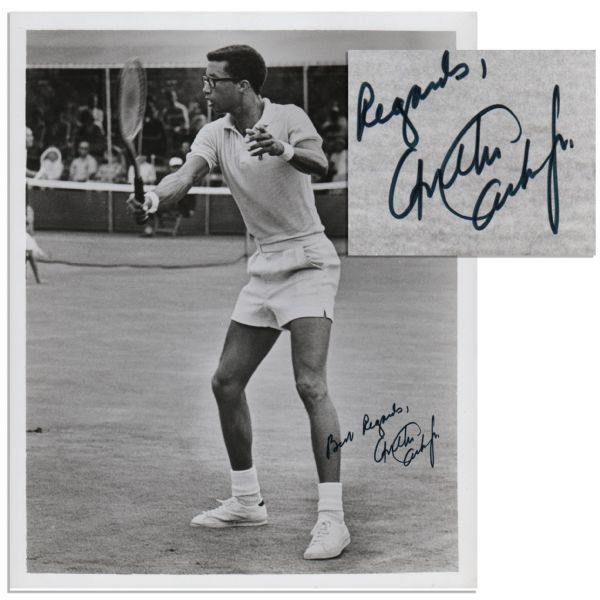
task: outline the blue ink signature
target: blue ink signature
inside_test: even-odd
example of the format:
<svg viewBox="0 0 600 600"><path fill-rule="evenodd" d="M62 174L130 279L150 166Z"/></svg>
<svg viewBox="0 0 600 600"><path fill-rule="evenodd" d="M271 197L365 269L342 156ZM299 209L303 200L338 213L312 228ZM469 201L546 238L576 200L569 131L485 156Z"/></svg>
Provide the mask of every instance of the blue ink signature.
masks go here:
<svg viewBox="0 0 600 600"><path fill-rule="evenodd" d="M402 132L404 142L410 148L416 147L419 141L418 131L412 122L409 116L410 109L416 109L432 92L445 88L449 80L454 79L458 82L469 75L469 66L462 62L453 67L450 66L450 55L448 49L443 53L441 62L442 76L434 81L430 81L423 90L419 85L412 85L406 98L396 97L389 112L385 114L383 105L379 102L375 109L375 116L370 120L368 116L369 111L375 102L375 91L369 82L363 82L359 89L358 99L357 140L361 142L365 129L384 124L397 116L402 116L403 125Z"/></svg>
<svg viewBox="0 0 600 600"><path fill-rule="evenodd" d="M424 163L422 158L417 161L415 183L410 191L406 208L398 208L396 198L396 188L399 176L409 157L418 150L410 146L401 156L395 169L390 186L388 202L391 215L397 219L404 219L416 208L418 221L422 219L424 196L430 198L437 192L447 210L460 219L470 220L476 230L484 230L498 211L502 209L508 200L527 188L528 183L546 170L548 219L553 235L559 231L558 149L563 151L574 147L574 142L557 132L557 122L560 111L560 88L555 84L552 100L551 150L537 168L532 168L529 163L531 140L525 138L521 170L517 181L504 184L497 178L490 179L482 188L474 204L471 214L464 214L452 206L446 193L455 183L457 179L473 173L480 176L485 169L501 159L503 153L498 146L481 145L481 124L491 115L502 113L508 116L516 127L517 131L510 143L516 144L522 137L522 126L516 114L508 107L502 104L493 104L483 109L467 122L450 145L440 166L429 183L423 179ZM468 152L465 137L474 130L472 149Z"/></svg>
<svg viewBox="0 0 600 600"><path fill-rule="evenodd" d="M441 60L442 76L426 85L424 89L417 85L412 86L406 99L396 97L390 110L386 113L382 103L377 103L372 117L370 112L375 102L375 91L369 82L362 82L358 95L357 141L361 141L366 129L385 124L396 116L402 116L402 136L406 148L396 165L389 188L388 199L388 210L394 218L400 220L408 216L415 210L418 221L423 219L423 199L439 194L445 208L456 217L469 221L477 231L483 231L509 200L527 188L528 183L545 171L546 177L546 201L549 225L553 235L559 231L560 204L558 178L558 152L574 148L574 139L567 138L557 131L557 124L560 113L560 88L558 84L553 87L551 110L551 139L550 150L542 162L533 168L530 164L531 139L525 138L520 172L517 180L504 184L498 177L492 177L483 185L471 209L464 213L452 204L447 193L459 179L472 174L479 176L489 167L502 159L502 149L495 145L483 145L481 139L482 124L501 115L508 117L516 132L508 142L515 145L524 135L519 117L507 106L502 104L493 104L480 111L466 123L452 142L430 181L426 181L424 175L424 160L419 158L414 168L414 183L404 201L399 201L396 192L400 175L405 173L412 162L408 160L418 151L419 133L409 115L409 111L418 107L432 92L444 89L450 80L460 81L469 75L470 69L466 62L451 66L449 53L446 49ZM481 57L482 79L486 79L488 72L486 60Z"/></svg>
<svg viewBox="0 0 600 600"><path fill-rule="evenodd" d="M434 468L435 458L434 440L439 438L439 434L434 431L435 418L432 414L430 431L425 433L417 422L411 421L403 425L397 432L390 443L382 426L394 417L403 413L409 414L409 407L397 406L394 401L390 412L382 415L373 421L367 413L363 416L362 433L364 437L369 431L376 430L379 435L374 449L373 456L375 463L387 463L388 456L405 466L409 466L416 457L428 450L430 465ZM331 434L327 437L326 450L326 455L328 459L346 444L354 440L354 433L350 430L343 440L339 441Z"/></svg>
<svg viewBox="0 0 600 600"><path fill-rule="evenodd" d="M416 457L428 450L430 464L433 469L435 462L435 457L434 440L439 438L439 434L434 431L435 420L435 416L432 414L430 431L425 432L418 423L412 421L404 425L395 435L390 444L384 435L379 437L374 449L374 461L378 463L382 462L386 463L389 456L404 466L409 466Z"/></svg>

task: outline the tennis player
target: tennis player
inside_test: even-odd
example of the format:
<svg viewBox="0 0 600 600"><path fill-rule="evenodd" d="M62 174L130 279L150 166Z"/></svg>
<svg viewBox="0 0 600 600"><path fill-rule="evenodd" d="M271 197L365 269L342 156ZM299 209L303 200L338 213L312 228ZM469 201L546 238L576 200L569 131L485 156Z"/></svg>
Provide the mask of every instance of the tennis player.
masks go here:
<svg viewBox="0 0 600 600"><path fill-rule="evenodd" d="M155 190L146 194L143 206L131 196L129 207L140 215L177 203L197 180L219 165L258 250L248 261L249 282L239 293L212 386L219 410L220 423L231 467L232 497L216 508L194 516L190 525L216 528L266 525L267 514L252 456L252 426L244 389L247 383L284 329L290 332L293 369L297 389L308 414L318 477L318 516L304 559L329 559L340 555L351 539L344 521L340 475L340 452L327 453L328 436L341 439L337 414L327 389L326 362L341 264L333 245L324 235L311 186L311 174L326 175L328 165L319 135L307 115L298 106L274 104L260 94L268 72L261 54L249 46L235 44L209 53L203 88L208 105L222 117L200 129L184 164L177 172L164 178Z"/></svg>

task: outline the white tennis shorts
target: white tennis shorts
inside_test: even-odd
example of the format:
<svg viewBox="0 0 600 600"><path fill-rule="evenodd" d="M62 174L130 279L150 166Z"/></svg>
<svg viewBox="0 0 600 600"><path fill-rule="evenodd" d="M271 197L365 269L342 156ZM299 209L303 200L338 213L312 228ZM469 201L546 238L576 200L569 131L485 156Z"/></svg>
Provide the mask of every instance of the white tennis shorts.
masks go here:
<svg viewBox="0 0 600 600"><path fill-rule="evenodd" d="M292 320L303 317L325 317L333 321L335 295L338 288L340 273L340 260L332 243L322 232L269 244L257 244L257 250L249 259L247 270L250 276L250 280L240 293L232 315L232 320L246 325L282 329Z"/></svg>

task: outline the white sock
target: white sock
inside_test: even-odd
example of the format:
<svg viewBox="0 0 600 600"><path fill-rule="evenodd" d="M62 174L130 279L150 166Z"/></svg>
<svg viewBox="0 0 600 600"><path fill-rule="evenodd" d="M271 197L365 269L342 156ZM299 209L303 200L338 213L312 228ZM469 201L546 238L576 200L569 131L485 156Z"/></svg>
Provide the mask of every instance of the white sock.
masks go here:
<svg viewBox="0 0 600 600"><path fill-rule="evenodd" d="M318 484L318 497L319 495L318 510L319 516L327 516L338 522L343 522L344 516L342 498L342 482L327 482Z"/></svg>
<svg viewBox="0 0 600 600"><path fill-rule="evenodd" d="M243 504L248 505L252 505L260 503L262 499L260 493L260 488L255 466L247 470L237 471L231 470L232 494Z"/></svg>

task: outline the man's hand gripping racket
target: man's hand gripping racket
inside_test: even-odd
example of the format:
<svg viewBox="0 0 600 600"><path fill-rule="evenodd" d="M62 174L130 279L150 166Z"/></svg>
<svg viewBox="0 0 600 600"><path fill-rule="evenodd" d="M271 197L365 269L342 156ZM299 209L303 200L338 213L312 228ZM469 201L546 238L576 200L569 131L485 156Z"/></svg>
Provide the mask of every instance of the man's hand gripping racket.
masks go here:
<svg viewBox="0 0 600 600"><path fill-rule="evenodd" d="M138 59L131 59L126 62L121 72L119 91L119 121L121 136L124 143L128 160L134 170L134 192L127 201L128 211L133 214L137 224L143 224L148 221L150 212L155 212L158 202L157 194L151 193L145 195L143 182L139 172L134 143L135 138L142 131L146 107L146 79L145 72L141 63Z"/></svg>

